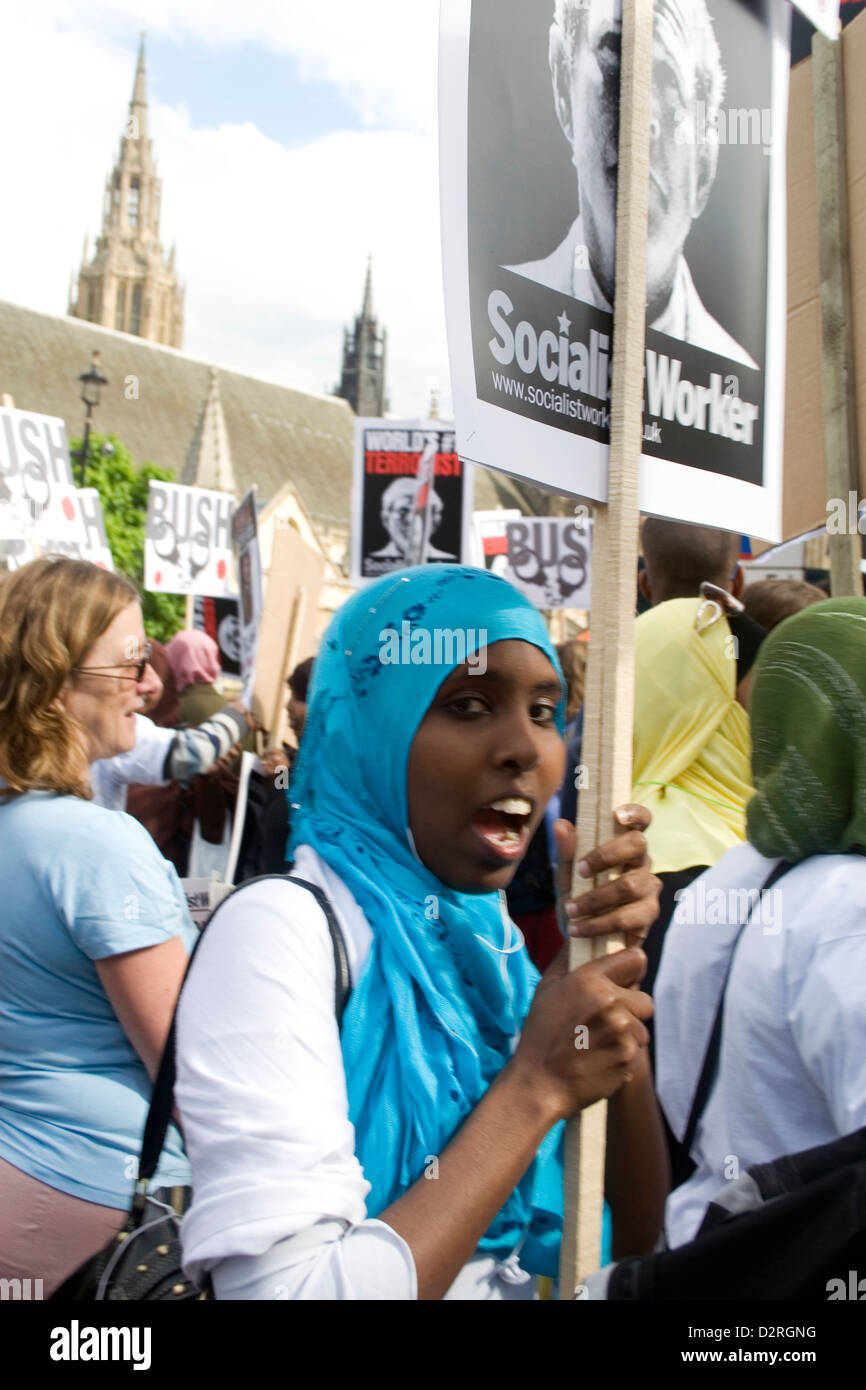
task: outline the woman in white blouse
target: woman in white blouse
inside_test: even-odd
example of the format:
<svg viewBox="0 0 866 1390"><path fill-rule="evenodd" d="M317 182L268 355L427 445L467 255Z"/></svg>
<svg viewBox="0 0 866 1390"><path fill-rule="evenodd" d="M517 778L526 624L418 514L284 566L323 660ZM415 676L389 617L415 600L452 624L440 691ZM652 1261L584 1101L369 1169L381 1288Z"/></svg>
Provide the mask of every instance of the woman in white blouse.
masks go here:
<svg viewBox="0 0 866 1390"><path fill-rule="evenodd" d="M667 935L655 994L658 1092L671 1127L680 1142L686 1132L703 1060L721 1000L722 1026L717 1071L690 1148L696 1171L669 1198L666 1214L667 1243L675 1247L693 1238L711 1201L748 1167L831 1142L866 1125L866 666L866 599L847 597L813 605L776 626L763 644L756 665L750 707L755 793L747 808L748 843L733 849L682 893ZM777 869L786 869L773 886L763 889Z"/></svg>
<svg viewBox="0 0 866 1390"><path fill-rule="evenodd" d="M340 1027L335 1010L335 957L324 913L309 890L278 878L253 882L223 905L206 933L182 996L178 1022L178 1101L192 1169L194 1198L183 1228L185 1268L195 1277L210 1273L219 1299L522 1298L532 1296L531 1275L555 1273L561 1228L560 1121L601 1097L618 1093L610 1111L616 1137L641 1135L643 1164L639 1182L623 1168L624 1143L613 1143L608 1188L618 1229L617 1254L652 1246L664 1197L664 1157L646 1061L648 998L635 988L646 961L635 946L567 975L561 960L539 984L502 895L562 775L563 681L539 614L504 581L481 570L433 566L383 578L350 599L332 622L317 663L293 801L294 875L325 890L345 944L353 987ZM628 931L637 944L655 917L657 889L638 828L586 856L585 878L608 866L623 871L617 881L580 898L572 910L582 932ZM633 806L621 815L621 826L646 826L646 815ZM573 854L573 830L560 825L562 856Z"/></svg>

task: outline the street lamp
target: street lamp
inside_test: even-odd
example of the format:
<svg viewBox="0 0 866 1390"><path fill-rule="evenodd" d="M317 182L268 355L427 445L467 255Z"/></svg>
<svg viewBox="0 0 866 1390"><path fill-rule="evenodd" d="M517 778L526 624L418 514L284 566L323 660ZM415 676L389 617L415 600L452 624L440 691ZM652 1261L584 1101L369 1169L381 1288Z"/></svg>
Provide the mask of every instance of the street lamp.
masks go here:
<svg viewBox="0 0 866 1390"><path fill-rule="evenodd" d="M90 367L87 372L80 374L78 379L81 383L81 398L86 410L84 432L82 445L76 456L79 469L79 486L83 488L85 484L85 472L89 449L90 422L92 410L99 405L101 388L109 383L99 370L99 351L94 351Z"/></svg>

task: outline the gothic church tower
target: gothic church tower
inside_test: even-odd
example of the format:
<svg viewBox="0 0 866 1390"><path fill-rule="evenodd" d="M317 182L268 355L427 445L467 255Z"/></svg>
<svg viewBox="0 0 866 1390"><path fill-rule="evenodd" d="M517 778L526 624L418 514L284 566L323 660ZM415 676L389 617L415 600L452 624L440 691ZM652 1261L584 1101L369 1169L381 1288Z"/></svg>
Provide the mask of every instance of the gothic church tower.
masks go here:
<svg viewBox="0 0 866 1390"><path fill-rule="evenodd" d="M356 316L353 330L344 330L344 337L341 379L335 395L348 401L357 416L382 417L387 409L385 377L386 355L386 330L381 329L373 312L372 295L372 265L368 262L361 316Z"/></svg>
<svg viewBox="0 0 866 1390"><path fill-rule="evenodd" d="M86 240L81 268L70 296L69 315L176 348L183 347L183 291L179 288L174 261L174 247L166 258L159 240L161 186L148 133L144 37L142 33L128 118L121 140L118 159L106 183L102 228L92 258L88 261Z"/></svg>

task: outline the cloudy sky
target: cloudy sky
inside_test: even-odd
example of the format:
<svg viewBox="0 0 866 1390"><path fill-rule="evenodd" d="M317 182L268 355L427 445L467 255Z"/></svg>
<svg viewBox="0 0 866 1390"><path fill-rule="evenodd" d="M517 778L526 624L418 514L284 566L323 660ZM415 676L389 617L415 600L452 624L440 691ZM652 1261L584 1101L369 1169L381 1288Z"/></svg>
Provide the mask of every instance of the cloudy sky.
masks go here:
<svg viewBox="0 0 866 1390"><path fill-rule="evenodd" d="M436 98L437 0L149 0L94 0L70 7L67 0L29 0L5 13L0 61L0 128L3 132L4 215L0 232L0 298L51 313L65 313L70 272L79 265L84 234L99 231L104 180L116 156L131 93L139 31L145 15L151 131L163 184L162 241L177 244L178 269L187 286L185 352L204 360L302 389L328 392L338 380L342 329L359 309L368 252L374 259L374 305L389 332L389 388L393 414L424 414L434 385L441 389L443 414L450 408L439 246Z"/></svg>

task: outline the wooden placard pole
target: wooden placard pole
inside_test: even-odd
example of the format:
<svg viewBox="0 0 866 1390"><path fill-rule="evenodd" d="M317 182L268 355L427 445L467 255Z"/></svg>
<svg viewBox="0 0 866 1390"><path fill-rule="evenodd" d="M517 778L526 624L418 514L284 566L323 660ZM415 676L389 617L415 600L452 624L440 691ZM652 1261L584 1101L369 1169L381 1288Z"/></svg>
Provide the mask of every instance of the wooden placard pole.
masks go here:
<svg viewBox="0 0 866 1390"><path fill-rule="evenodd" d="M841 498L844 515L848 515L850 493L858 494L859 481L852 329L852 313L842 39L832 41L817 32L812 40L812 75L813 79L822 332L822 378L827 492L828 503ZM833 597L863 594L860 533L828 534Z"/></svg>
<svg viewBox="0 0 866 1390"><path fill-rule="evenodd" d="M642 448L646 297L646 266L654 0L623 0L612 391L607 504L595 508L591 621L582 757L589 770L589 786L580 792L574 891L586 891L576 865L590 848L611 836L613 807L630 800L634 687L633 631L638 550L638 480ZM606 1104L600 1101L567 1124L565 1146L565 1209L559 1285L560 1299L571 1300L584 1277L599 1266L605 1163ZM606 950L603 943L571 938L568 964L572 970Z"/></svg>

